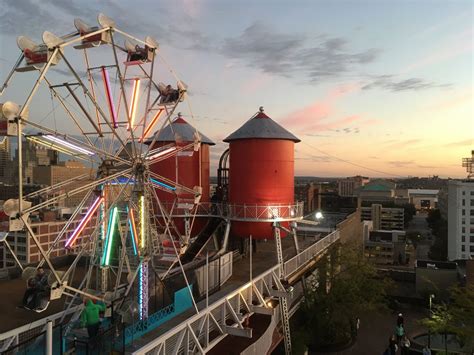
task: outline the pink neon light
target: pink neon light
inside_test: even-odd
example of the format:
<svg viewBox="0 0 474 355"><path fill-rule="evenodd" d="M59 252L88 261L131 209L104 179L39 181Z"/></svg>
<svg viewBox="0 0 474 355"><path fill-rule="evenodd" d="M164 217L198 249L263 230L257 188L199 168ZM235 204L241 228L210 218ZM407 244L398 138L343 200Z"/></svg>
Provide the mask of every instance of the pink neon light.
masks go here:
<svg viewBox="0 0 474 355"><path fill-rule="evenodd" d="M154 126L158 120L158 119L163 111L163 109L159 109L159 110L152 120L149 124L140 140L140 142L143 142L146 138L148 134Z"/></svg>
<svg viewBox="0 0 474 355"><path fill-rule="evenodd" d="M105 89L109 108L110 116L112 117L114 129L118 127L117 116L112 96L112 91L111 91L109 75L107 70L104 66L101 69Z"/></svg>
<svg viewBox="0 0 474 355"><path fill-rule="evenodd" d="M94 202L91 207L86 214L65 244L65 247L68 248L73 244L84 228L90 220L100 205L103 201L103 197L98 197Z"/></svg>

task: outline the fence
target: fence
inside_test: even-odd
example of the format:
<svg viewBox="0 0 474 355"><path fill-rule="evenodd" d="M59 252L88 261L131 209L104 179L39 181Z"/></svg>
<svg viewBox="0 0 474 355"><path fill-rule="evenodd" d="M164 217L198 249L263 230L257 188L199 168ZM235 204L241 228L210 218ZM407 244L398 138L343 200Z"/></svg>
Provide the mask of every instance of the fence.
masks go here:
<svg viewBox="0 0 474 355"><path fill-rule="evenodd" d="M284 273L285 277L287 277L298 270L317 255L326 249L332 244L339 239L339 231L335 231L321 239L315 243L292 258L285 262L284 267Z"/></svg>
<svg viewBox="0 0 474 355"><path fill-rule="evenodd" d="M195 270L196 280L198 287L199 297L205 296L206 292L206 287L207 285L210 293L211 293L215 290L220 288L232 275L233 252L229 252L218 258L209 262L209 270L207 273L207 269L206 265L202 266ZM206 274L208 273L208 281L206 286Z"/></svg>

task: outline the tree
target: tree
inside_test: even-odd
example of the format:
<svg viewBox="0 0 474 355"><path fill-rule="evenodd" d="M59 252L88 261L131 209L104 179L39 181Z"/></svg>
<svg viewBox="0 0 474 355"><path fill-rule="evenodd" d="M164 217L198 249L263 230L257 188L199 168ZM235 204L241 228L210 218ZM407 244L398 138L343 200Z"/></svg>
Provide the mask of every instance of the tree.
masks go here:
<svg viewBox="0 0 474 355"><path fill-rule="evenodd" d="M331 345L344 343L355 337L357 332L356 325L357 318L368 311L382 307L384 303L388 284L385 280L377 279L377 272L373 265L365 259L360 247L345 244L341 247L332 248L329 253L330 259L321 265L319 269L319 277L309 284L306 291L300 314L300 323L305 325L303 329L309 342L309 346L316 349Z"/></svg>
<svg viewBox="0 0 474 355"><path fill-rule="evenodd" d="M470 284L465 287L454 287L451 291L451 302L450 307L453 318L453 321L456 325L455 333L459 336L464 345L469 351L474 351L474 285Z"/></svg>
<svg viewBox="0 0 474 355"><path fill-rule="evenodd" d="M445 339L445 351L448 352L447 338L447 334L450 333L457 335L465 350L470 351L474 351L474 285L469 285L465 287L455 287L450 290L450 303L443 303L439 305L434 305L431 317L423 319L419 322L426 327L432 332L444 335Z"/></svg>
<svg viewBox="0 0 474 355"><path fill-rule="evenodd" d="M419 322L427 328L432 332L439 334L444 336L445 349L445 353L448 355L447 334L452 332L455 328L455 324L453 321L453 316L449 309L447 305L443 303L439 305L435 305L432 310L430 318L424 318Z"/></svg>

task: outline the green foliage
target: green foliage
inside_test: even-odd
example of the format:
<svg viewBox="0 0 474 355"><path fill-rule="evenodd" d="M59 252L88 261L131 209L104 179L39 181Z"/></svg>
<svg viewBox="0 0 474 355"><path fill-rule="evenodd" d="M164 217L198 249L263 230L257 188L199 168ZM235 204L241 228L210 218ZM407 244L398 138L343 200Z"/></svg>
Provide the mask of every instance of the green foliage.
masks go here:
<svg viewBox="0 0 474 355"><path fill-rule="evenodd" d="M471 284L465 287L456 287L451 290L451 297L452 301L450 305L450 309L453 321L456 326L455 332L470 350L474 351L474 285Z"/></svg>
<svg viewBox="0 0 474 355"><path fill-rule="evenodd" d="M431 317L420 320L420 324L424 325L427 329L434 333L445 335L449 333L456 334L466 350L474 351L474 285L469 285L466 287L455 287L450 290L451 302L433 306ZM449 351L446 347L445 352Z"/></svg>
<svg viewBox="0 0 474 355"><path fill-rule="evenodd" d="M330 253L331 262L327 262L319 268L319 279L308 286L301 309L301 324L306 325L303 329L309 342L310 348L320 348L329 345L347 343L356 333L356 319L366 312L382 307L385 300L385 291L388 285L387 281L377 279L376 269L364 258L361 250L357 246L345 245L338 249L332 249Z"/></svg>

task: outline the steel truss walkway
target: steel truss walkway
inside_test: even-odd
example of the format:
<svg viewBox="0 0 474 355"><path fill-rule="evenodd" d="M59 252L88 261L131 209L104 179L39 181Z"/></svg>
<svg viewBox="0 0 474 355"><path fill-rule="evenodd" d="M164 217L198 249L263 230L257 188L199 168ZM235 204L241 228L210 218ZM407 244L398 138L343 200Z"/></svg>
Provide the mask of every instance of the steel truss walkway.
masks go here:
<svg viewBox="0 0 474 355"><path fill-rule="evenodd" d="M252 338L252 329L245 326L247 318L254 314L275 315L275 309L270 301L275 298L292 299L291 289L286 289L280 279L280 265L275 265L239 288L231 292L183 322L142 347L134 351L133 355L150 354L163 355L168 354L193 353L197 352L203 355L228 335ZM284 263L283 272L284 279L288 279L293 275L297 274L313 260L330 246L339 240L339 232L335 231L313 244Z"/></svg>

